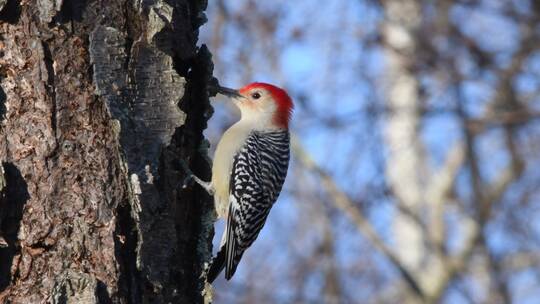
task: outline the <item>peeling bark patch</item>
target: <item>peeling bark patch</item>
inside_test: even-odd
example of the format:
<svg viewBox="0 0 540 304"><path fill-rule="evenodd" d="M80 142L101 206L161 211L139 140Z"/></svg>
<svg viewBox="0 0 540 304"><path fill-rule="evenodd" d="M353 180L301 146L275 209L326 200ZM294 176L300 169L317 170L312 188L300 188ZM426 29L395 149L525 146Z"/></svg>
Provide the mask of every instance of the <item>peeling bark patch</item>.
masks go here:
<svg viewBox="0 0 540 304"><path fill-rule="evenodd" d="M158 50L151 46L144 43L135 43L134 47L137 57L133 58L131 67L134 74L134 82L137 83L137 87L133 92L133 111L138 120L147 132L147 140L152 141L159 140L160 144L168 145L175 129L183 124L185 119L185 114L176 106L184 94L185 79L179 76L173 67L173 61L171 57ZM159 157L159 153L152 159L157 160Z"/></svg>
<svg viewBox="0 0 540 304"><path fill-rule="evenodd" d="M111 27L98 26L90 35L90 58L93 69L93 81L96 87L96 94L105 97L109 109L113 117L119 120L124 129L129 122L129 105L123 98L127 85L127 72L125 67L126 55L125 47L126 43L125 35L116 29Z"/></svg>
<svg viewBox="0 0 540 304"><path fill-rule="evenodd" d="M4 21L9 23L12 24L16 24L19 20L21 13L21 7L19 2L21 1L17 0L8 0L8 1L4 3L3 7L0 12L0 21Z"/></svg>
<svg viewBox="0 0 540 304"><path fill-rule="evenodd" d="M7 248L0 248L0 291L4 290L11 283L13 274L11 272L14 257L20 253L20 248L17 243L17 237L21 224L23 213L23 209L29 198L28 186L22 175L18 168L11 163L3 163L4 172L4 178L6 182L5 188L2 190L0 200L0 230L1 234L7 243Z"/></svg>
<svg viewBox="0 0 540 304"><path fill-rule="evenodd" d="M172 255L176 246L172 217L167 203L160 193L155 181L159 180L158 168L162 148L169 144L174 130L184 122L185 114L176 106L183 95L185 80L174 71L172 58L146 42L137 41L131 46L129 59L125 47L130 44L124 33L112 27L97 26L90 36L90 57L94 73L93 79L96 87L96 93L104 98L111 116L120 123L119 141L127 163L131 191L133 196L130 202L130 217L138 219L134 224L136 228L134 245L136 265L145 279L145 287L159 294L164 282L169 281L171 268L165 261L172 260Z"/></svg>

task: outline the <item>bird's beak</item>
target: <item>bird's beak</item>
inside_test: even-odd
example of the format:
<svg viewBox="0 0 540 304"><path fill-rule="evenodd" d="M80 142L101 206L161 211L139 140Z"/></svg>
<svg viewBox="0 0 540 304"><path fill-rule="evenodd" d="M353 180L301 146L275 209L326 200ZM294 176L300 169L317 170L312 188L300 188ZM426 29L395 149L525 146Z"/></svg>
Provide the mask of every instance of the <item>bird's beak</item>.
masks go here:
<svg viewBox="0 0 540 304"><path fill-rule="evenodd" d="M239 92L238 90L233 89L220 86L218 86L217 89L217 93L219 93L228 97L233 98L239 98L243 97Z"/></svg>

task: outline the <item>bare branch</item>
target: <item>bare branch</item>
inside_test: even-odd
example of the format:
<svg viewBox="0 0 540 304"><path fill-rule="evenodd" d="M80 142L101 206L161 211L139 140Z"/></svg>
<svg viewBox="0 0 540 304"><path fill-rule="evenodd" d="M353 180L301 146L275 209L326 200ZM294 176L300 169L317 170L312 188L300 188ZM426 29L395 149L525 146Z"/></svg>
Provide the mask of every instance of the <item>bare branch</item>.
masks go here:
<svg viewBox="0 0 540 304"><path fill-rule="evenodd" d="M409 288L420 298L424 297L423 293L413 274L409 272L390 248L385 244L369 221L354 204L345 193L340 190L331 176L324 171L321 167L317 165L308 153L304 150L299 142L293 136L292 145L292 150L295 156L305 168L318 175L322 182L322 185L332 199L335 206L351 219L359 230L373 245L377 249L395 266L403 278L408 284Z"/></svg>

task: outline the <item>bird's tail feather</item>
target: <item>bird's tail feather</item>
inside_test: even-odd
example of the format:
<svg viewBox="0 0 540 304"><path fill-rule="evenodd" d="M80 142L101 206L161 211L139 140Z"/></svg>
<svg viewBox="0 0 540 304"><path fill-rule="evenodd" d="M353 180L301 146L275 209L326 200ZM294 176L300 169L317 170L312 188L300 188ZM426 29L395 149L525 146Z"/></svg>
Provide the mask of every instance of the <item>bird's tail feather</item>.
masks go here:
<svg viewBox="0 0 540 304"><path fill-rule="evenodd" d="M225 259L226 251L225 246L222 246L216 256L214 257L207 273L207 281L208 283L212 283L222 271L224 269L225 265Z"/></svg>

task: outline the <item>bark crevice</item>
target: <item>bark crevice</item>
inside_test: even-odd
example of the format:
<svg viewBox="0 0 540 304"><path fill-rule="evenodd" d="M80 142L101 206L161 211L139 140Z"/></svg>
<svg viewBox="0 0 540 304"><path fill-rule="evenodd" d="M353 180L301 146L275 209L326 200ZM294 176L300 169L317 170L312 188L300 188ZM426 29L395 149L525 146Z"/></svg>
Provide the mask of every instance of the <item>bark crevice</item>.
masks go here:
<svg viewBox="0 0 540 304"><path fill-rule="evenodd" d="M51 98L51 125L55 140L57 138L57 106L56 97L55 76L53 64L53 59L51 51L48 42L42 41L43 56L43 60L45 68L47 72L46 86L47 95Z"/></svg>
<svg viewBox="0 0 540 304"><path fill-rule="evenodd" d="M6 107L5 102L6 104L6 95L1 85L1 83L3 78L0 74L0 123L5 119L5 115L7 110ZM0 57L2 56L0 53Z"/></svg>
<svg viewBox="0 0 540 304"><path fill-rule="evenodd" d="M139 303L138 299L141 299L141 291L138 282L141 282L140 273L137 267L137 257L138 239L136 223L132 215L131 204L127 201L120 204L116 210L118 218L115 229L117 236L115 239L115 253L120 267L119 286L128 293L124 296L128 299L127 303Z"/></svg>

